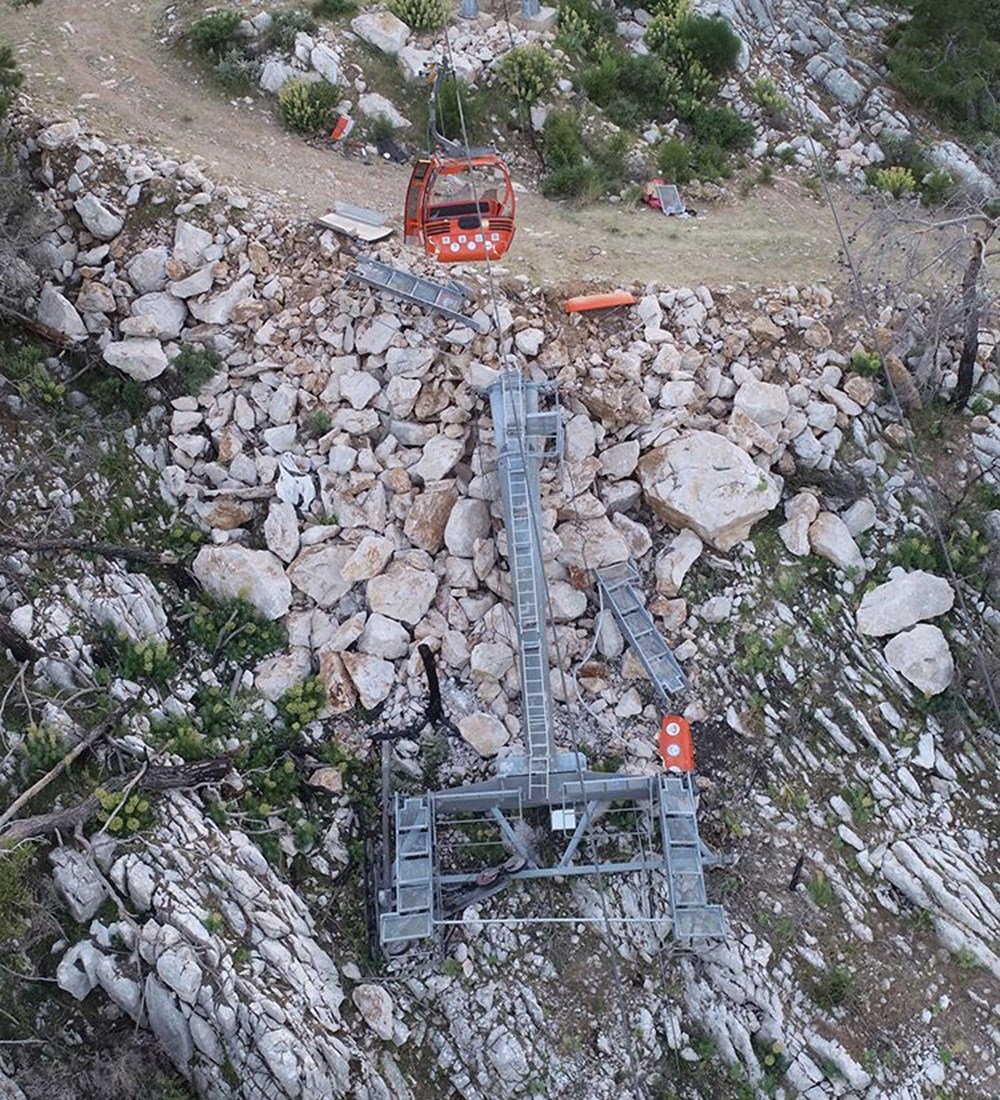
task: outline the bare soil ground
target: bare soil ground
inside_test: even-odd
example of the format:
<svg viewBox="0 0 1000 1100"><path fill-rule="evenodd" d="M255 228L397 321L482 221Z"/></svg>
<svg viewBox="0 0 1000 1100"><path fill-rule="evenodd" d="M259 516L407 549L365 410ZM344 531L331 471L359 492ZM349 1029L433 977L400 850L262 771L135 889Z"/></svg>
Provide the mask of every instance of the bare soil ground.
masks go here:
<svg viewBox="0 0 1000 1100"><path fill-rule="evenodd" d="M201 157L211 178L276 195L304 214L324 214L337 199L357 202L400 217L409 169L380 161L368 164L328 149L314 148L278 126L265 100L231 101L207 82L200 71L170 46L165 28L171 11L159 0L78 0L68 9L57 1L15 10L0 2L0 39L15 42L35 107L54 116L78 115L105 137L163 150L184 160ZM772 285L820 281L835 285L843 280L835 231L829 211L792 178L779 176L774 187L758 187L745 199L706 208L698 219L670 219L646 208L631 210L604 203L578 210L526 192L518 201L518 234L504 266L548 286L587 278L603 285L652 280L671 285L728 284ZM848 230L869 212L866 202L840 191L836 196Z"/></svg>

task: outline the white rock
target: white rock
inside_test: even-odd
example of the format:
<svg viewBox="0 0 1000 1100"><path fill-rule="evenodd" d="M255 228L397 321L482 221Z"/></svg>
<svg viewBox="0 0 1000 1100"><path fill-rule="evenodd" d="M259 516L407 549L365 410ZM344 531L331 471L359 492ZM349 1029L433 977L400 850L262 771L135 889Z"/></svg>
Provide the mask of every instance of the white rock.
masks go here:
<svg viewBox="0 0 1000 1100"><path fill-rule="evenodd" d="M291 585L277 557L268 551L251 550L235 543L218 547L203 547L194 560L192 570L195 576L211 595L218 599L245 598L267 619L277 619L286 614L291 604Z"/></svg>
<svg viewBox="0 0 1000 1100"><path fill-rule="evenodd" d="M482 757L493 757L509 740L510 734L504 723L494 715L486 712L477 712L461 717L457 724L462 738Z"/></svg>
<svg viewBox="0 0 1000 1100"><path fill-rule="evenodd" d="M491 526L489 507L485 501L473 498L465 497L458 499L452 508L444 532L444 540L449 552L458 557L469 558L473 556L476 541L489 537Z"/></svg>
<svg viewBox="0 0 1000 1100"><path fill-rule="evenodd" d="M895 570L887 582L865 593L857 612L857 626L859 633L871 636L880 636L897 633L925 620L934 618L950 610L954 602L954 593L948 580L920 570L909 572Z"/></svg>
<svg viewBox="0 0 1000 1100"><path fill-rule="evenodd" d="M884 651L885 658L890 666L927 695L935 695L944 691L951 684L954 673L954 663L946 638L938 627L922 623L905 632L897 635L886 644Z"/></svg>
<svg viewBox="0 0 1000 1100"><path fill-rule="evenodd" d="M342 568L342 577L352 584L360 580L367 580L378 575L382 572L394 553L395 545L390 539L380 536L365 536L357 546Z"/></svg>
<svg viewBox="0 0 1000 1100"><path fill-rule="evenodd" d="M90 193L82 196L74 202L74 208L89 232L98 240L109 241L118 236L124 225L123 219L109 209L95 196Z"/></svg>
<svg viewBox="0 0 1000 1100"><path fill-rule="evenodd" d="M106 362L137 381L147 381L158 377L166 368L168 362L162 346L158 340L151 338L129 338L122 341L110 343L104 348L103 357Z"/></svg>
<svg viewBox="0 0 1000 1100"><path fill-rule="evenodd" d="M363 631L357 642L357 650L388 660L393 660L406 656L410 648L410 636L405 627L397 621L376 613L368 617Z"/></svg>
<svg viewBox="0 0 1000 1100"><path fill-rule="evenodd" d="M168 284L169 293L178 298L185 299L191 298L207 292L212 288L215 279L214 264L208 264L184 279L173 281Z"/></svg>
<svg viewBox="0 0 1000 1100"><path fill-rule="evenodd" d="M743 412L762 427L772 429L779 427L789 412L789 402L785 389L778 385L751 379L742 384L736 394L733 407Z"/></svg>
<svg viewBox="0 0 1000 1100"><path fill-rule="evenodd" d="M613 480L618 480L629 477L635 470L638 461L640 450L638 441L630 440L600 451L598 455L601 463L601 474Z"/></svg>
<svg viewBox="0 0 1000 1100"><path fill-rule="evenodd" d="M875 505L871 500L864 498L858 500L848 508L842 517L851 534L855 537L871 528L876 521L877 515Z"/></svg>
<svg viewBox="0 0 1000 1100"><path fill-rule="evenodd" d="M383 986L372 984L364 984L357 987L352 994L352 1001L370 1028L384 1041L390 1041L393 1036L395 1021L394 1005L391 996Z"/></svg>
<svg viewBox="0 0 1000 1100"><path fill-rule="evenodd" d="M586 594L565 581L556 580L549 584L549 598L551 602L552 616L556 622L568 622L576 619L583 615L587 607L587 598Z"/></svg>
<svg viewBox="0 0 1000 1100"><path fill-rule="evenodd" d="M395 668L392 663L381 658L367 653L358 653L344 652L341 657L348 674L357 691L362 706L368 710L372 710L386 699L395 681Z"/></svg>
<svg viewBox="0 0 1000 1100"><path fill-rule="evenodd" d="M401 20L387 11L367 12L354 18L351 23L351 29L362 39L382 52L392 56L396 55L405 44L410 34L410 28Z"/></svg>
<svg viewBox="0 0 1000 1100"><path fill-rule="evenodd" d="M229 323L236 306L251 297L256 281L256 276L252 273L248 272L227 289L221 293L204 302L191 302L190 311L195 318L207 324L221 325Z"/></svg>
<svg viewBox="0 0 1000 1100"><path fill-rule="evenodd" d="M81 287L75 303L77 311L81 313L110 313L116 310L116 301L112 290L104 284L92 278L84 283Z"/></svg>
<svg viewBox="0 0 1000 1100"><path fill-rule="evenodd" d="M647 502L660 517L677 527L690 528L719 550L729 550L748 535L754 523L768 514L780 500L780 480L754 464L748 454L720 435L705 431L693 431L664 446L655 448L640 459L638 469Z"/></svg>
<svg viewBox="0 0 1000 1100"><path fill-rule="evenodd" d="M88 923L98 912L108 895L107 889L94 864L81 853L72 848L58 847L51 851L49 857L53 867L53 878L56 888L65 900L74 920L82 924Z"/></svg>
<svg viewBox="0 0 1000 1100"><path fill-rule="evenodd" d="M158 246L145 249L132 258L126 265L126 274L133 287L139 295L143 295L164 290L167 282L167 274L166 267L169 253L165 247Z"/></svg>
<svg viewBox="0 0 1000 1100"><path fill-rule="evenodd" d="M866 568L861 552L844 522L837 516L829 512L820 512L809 528L809 542L813 552L831 562L843 571L864 575Z"/></svg>
<svg viewBox="0 0 1000 1100"><path fill-rule="evenodd" d="M441 433L431 438L424 446L421 458L408 472L421 478L426 482L441 480L450 472L461 457L465 449L465 441L453 439Z"/></svg>
<svg viewBox="0 0 1000 1100"><path fill-rule="evenodd" d="M353 547L341 545L321 545L304 549L288 568L288 578L297 588L308 595L322 608L330 607L349 591L352 583L343 577L342 568L354 553Z"/></svg>
<svg viewBox="0 0 1000 1100"><path fill-rule="evenodd" d="M62 148L73 143L80 137L81 127L77 118L52 124L37 134L35 140L42 149L52 150Z"/></svg>
<svg viewBox="0 0 1000 1100"><path fill-rule="evenodd" d="M180 218L176 223L174 237L173 258L183 264L186 269L191 270L201 263L207 250L213 243L213 234Z"/></svg>
<svg viewBox="0 0 1000 1100"><path fill-rule="evenodd" d="M131 318L143 318L145 331L133 334L164 340L174 339L180 336L187 314L187 308L183 300L171 294L162 291L147 294L137 298L131 304ZM122 323L122 331L126 333L125 322Z"/></svg>
<svg viewBox="0 0 1000 1100"><path fill-rule="evenodd" d="M89 337L88 331L76 308L57 290L51 286L45 286L41 292L36 310L36 318L38 322L54 330L65 338L77 342L85 340Z"/></svg>
<svg viewBox="0 0 1000 1100"><path fill-rule="evenodd" d="M369 609L411 626L415 625L425 616L436 594L438 583L437 577L432 573L403 562L392 562L385 573L369 580L365 589Z"/></svg>
<svg viewBox="0 0 1000 1100"><path fill-rule="evenodd" d="M359 410L365 408L369 403L381 390L382 386L370 373L361 371L349 371L339 377L340 391L341 397L349 402L354 409Z"/></svg>
<svg viewBox="0 0 1000 1100"><path fill-rule="evenodd" d="M301 78L303 74L301 70L294 67L281 59L273 58L266 61L262 68L259 80L259 85L262 90L271 94L276 94L287 82Z"/></svg>
<svg viewBox="0 0 1000 1100"><path fill-rule="evenodd" d="M260 661L254 669L254 688L268 700L277 701L291 688L309 676L312 667L310 650L304 646L293 646L288 652Z"/></svg>
<svg viewBox="0 0 1000 1100"><path fill-rule="evenodd" d="M778 528L779 535L787 549L796 556L806 556L810 551L809 528L818 516L820 508L819 501L813 493L805 491L798 494L785 504L785 513L788 521Z"/></svg>
<svg viewBox="0 0 1000 1100"><path fill-rule="evenodd" d="M656 589L659 594L668 597L675 597L680 591L686 574L703 551L703 542L693 531L685 529L675 536L668 549L658 555L655 565Z"/></svg>
<svg viewBox="0 0 1000 1100"><path fill-rule="evenodd" d="M518 331L515 335L515 345L522 354L530 358L537 357L545 339L545 334L540 328L530 327Z"/></svg>
<svg viewBox="0 0 1000 1100"><path fill-rule="evenodd" d="M340 85L342 78L342 69L340 59L331 47L324 43L317 43L313 48L310 55L310 62L313 68L329 83L335 85Z"/></svg>
<svg viewBox="0 0 1000 1100"><path fill-rule="evenodd" d="M292 561L298 552L300 539L297 514L295 508L290 504L277 500L272 500L264 524L264 534L267 548L283 561L287 563Z"/></svg>
<svg viewBox="0 0 1000 1100"><path fill-rule="evenodd" d="M384 96L375 92L366 92L359 97L358 106L359 113L368 118L379 118L384 120L395 129L408 128L412 123Z"/></svg>

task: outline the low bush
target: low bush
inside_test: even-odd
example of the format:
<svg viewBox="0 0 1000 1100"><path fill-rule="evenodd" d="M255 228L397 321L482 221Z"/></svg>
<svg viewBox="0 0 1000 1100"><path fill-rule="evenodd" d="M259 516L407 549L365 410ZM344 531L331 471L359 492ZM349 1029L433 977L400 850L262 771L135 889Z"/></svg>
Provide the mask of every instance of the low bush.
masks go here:
<svg viewBox="0 0 1000 1100"><path fill-rule="evenodd" d="M298 9L282 9L272 13L272 22L266 36L266 46L289 53L293 51L298 33L315 34L318 28L316 20L310 12Z"/></svg>
<svg viewBox="0 0 1000 1100"><path fill-rule="evenodd" d="M951 201L955 196L957 188L954 180L948 172L940 169L936 169L926 174L920 181L919 187L921 202L927 207L943 205Z"/></svg>
<svg viewBox="0 0 1000 1100"><path fill-rule="evenodd" d="M724 106L718 107L695 104L683 119L698 142L708 145L712 145L728 151L735 151L745 149L752 143L755 131L752 124L744 120L731 108Z"/></svg>
<svg viewBox="0 0 1000 1100"><path fill-rule="evenodd" d="M155 813L150 799L142 792L134 792L126 795L121 791L109 791L103 788L97 788L94 792L100 807L96 813L94 820L101 828L118 837L130 836L150 828L155 823Z"/></svg>
<svg viewBox="0 0 1000 1100"><path fill-rule="evenodd" d="M220 11L204 16L193 24L189 32L189 40L196 51L217 61L234 48L238 48L239 29L242 22L240 13L233 11Z"/></svg>
<svg viewBox="0 0 1000 1100"><path fill-rule="evenodd" d="M490 135L487 120L487 96L482 90L474 89L456 79L448 79L440 85L437 103L437 123L440 133L460 142L467 134L470 144L486 143Z"/></svg>
<svg viewBox="0 0 1000 1100"><path fill-rule="evenodd" d="M598 40L607 35L614 35L616 31L616 21L613 11L606 7L599 7L590 0L561 0L558 7L557 42L566 52L586 55L590 54Z"/></svg>
<svg viewBox="0 0 1000 1100"><path fill-rule="evenodd" d="M278 711L285 723L287 731L296 738L301 735L302 730L320 715L327 703L327 694L325 686L321 678L317 676L305 679L288 690L277 703Z"/></svg>
<svg viewBox="0 0 1000 1100"><path fill-rule="evenodd" d="M67 750L64 736L59 728L45 724L39 725L32 723L27 727L20 749L24 759L28 776L38 775L46 773L65 756Z"/></svg>
<svg viewBox="0 0 1000 1100"><path fill-rule="evenodd" d="M18 90L23 82L24 76L17 66L12 46L6 45L0 45L0 120L2 120L9 109Z"/></svg>
<svg viewBox="0 0 1000 1100"><path fill-rule="evenodd" d="M9 946L20 937L28 926L30 914L36 903L29 871L35 854L35 848L27 843L14 847L0 846L0 946Z"/></svg>
<svg viewBox="0 0 1000 1100"><path fill-rule="evenodd" d="M129 680L147 680L164 686L176 675L178 669L177 661L171 654L167 643L150 638L139 642L133 642L123 634L114 635L114 641L118 654L118 670L121 676Z"/></svg>
<svg viewBox="0 0 1000 1100"><path fill-rule="evenodd" d="M741 41L727 21L720 17L689 16L678 21L678 30L681 40L693 57L703 65L708 72L717 77L733 69L739 57L742 46Z"/></svg>
<svg viewBox="0 0 1000 1100"><path fill-rule="evenodd" d="M188 344L183 346L170 365L176 376L180 390L184 393L194 396L217 374L223 362L215 351L209 348Z"/></svg>
<svg viewBox="0 0 1000 1100"><path fill-rule="evenodd" d="M854 976L850 969L844 965L840 965L814 979L812 987L812 997L817 1006L827 1010L844 1004L850 997Z"/></svg>
<svg viewBox="0 0 1000 1100"><path fill-rule="evenodd" d="M238 598L220 601L202 594L197 601L189 601L185 606L183 614L192 640L204 647L213 659L226 660L241 666L258 660L283 647L288 639L285 630L280 622L265 619L249 601Z"/></svg>
<svg viewBox="0 0 1000 1100"><path fill-rule="evenodd" d="M704 182L714 182L731 177L732 171L727 152L717 144L697 142L691 146L690 167L691 178Z"/></svg>
<svg viewBox="0 0 1000 1100"><path fill-rule="evenodd" d="M359 8L356 0L314 0L311 9L312 14L318 19L334 19L342 16L354 14Z"/></svg>
<svg viewBox="0 0 1000 1100"><path fill-rule="evenodd" d="M388 4L390 11L415 31L419 32L437 30L445 24L448 12L445 0L389 0Z"/></svg>
<svg viewBox="0 0 1000 1100"><path fill-rule="evenodd" d="M691 179L691 152L689 146L684 142L676 138L672 138L658 145L656 155L657 167L659 172L667 182L682 184L688 183Z"/></svg>
<svg viewBox="0 0 1000 1100"><path fill-rule="evenodd" d="M551 93L556 80L557 68L555 61L542 46L524 46L514 48L504 55L495 69L495 73L500 86L506 94L516 101L530 106Z"/></svg>
<svg viewBox="0 0 1000 1100"><path fill-rule="evenodd" d="M228 91L245 93L256 89L262 70L262 64L240 48L233 48L225 52L213 68L217 80Z"/></svg>
<svg viewBox="0 0 1000 1100"><path fill-rule="evenodd" d="M757 80L753 83L751 90L754 101L764 109L776 113L785 110L788 104L784 96L780 93L776 84L769 78L764 77Z"/></svg>
<svg viewBox="0 0 1000 1100"><path fill-rule="evenodd" d="M899 165L875 169L872 175L872 183L879 190L887 193L898 199L913 192L916 186L916 182L910 169Z"/></svg>
<svg viewBox="0 0 1000 1100"><path fill-rule="evenodd" d="M689 15L691 8L691 0L651 0L643 6L655 17L663 17L668 20L673 21Z"/></svg>
<svg viewBox="0 0 1000 1100"><path fill-rule="evenodd" d="M278 95L278 111L284 125L289 129L301 134L312 135L326 129L332 121L333 110L340 98L340 90L325 81L312 82L292 81L284 85Z"/></svg>

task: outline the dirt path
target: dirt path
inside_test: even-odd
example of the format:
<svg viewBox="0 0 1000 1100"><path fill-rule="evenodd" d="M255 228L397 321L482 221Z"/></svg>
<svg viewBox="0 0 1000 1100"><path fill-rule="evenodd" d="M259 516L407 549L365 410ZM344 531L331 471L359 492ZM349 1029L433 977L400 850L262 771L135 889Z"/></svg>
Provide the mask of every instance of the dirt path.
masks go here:
<svg viewBox="0 0 1000 1100"><path fill-rule="evenodd" d="M314 215L326 212L337 198L361 203L399 218L409 170L380 161L369 164L310 146L277 126L265 100L229 102L165 42L162 0L79 0L68 9L56 0L41 5L14 10L0 1L0 39L15 42L35 106L53 114L75 113L106 137L158 148L182 159L203 158L210 177L282 196L293 208ZM548 285L589 278L607 284L651 280L680 286L698 283L768 285L808 281L841 282L836 239L830 214L789 177L734 203L708 209L697 219L673 219L644 208L629 210L603 203L579 211L529 193L519 197L517 238L504 266ZM867 211L862 201L840 194L847 228Z"/></svg>

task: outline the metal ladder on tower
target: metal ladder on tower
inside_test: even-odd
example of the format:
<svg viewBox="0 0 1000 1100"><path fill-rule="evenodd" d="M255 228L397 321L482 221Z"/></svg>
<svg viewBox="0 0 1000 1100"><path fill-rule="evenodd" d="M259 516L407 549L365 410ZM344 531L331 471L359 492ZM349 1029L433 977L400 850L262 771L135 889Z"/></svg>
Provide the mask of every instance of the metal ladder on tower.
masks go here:
<svg viewBox="0 0 1000 1100"><path fill-rule="evenodd" d="M469 302L471 295L465 287L453 280L445 285L366 257L359 259L356 268L346 274L350 278L394 295L416 305L432 309L454 321L474 329L478 327L474 319L460 312Z"/></svg>
<svg viewBox="0 0 1000 1100"><path fill-rule="evenodd" d="M698 830L693 782L691 773L672 773L661 776L659 796L660 823L663 839L665 867L668 880L670 906L675 938L685 943L725 937L726 931L724 912L721 906L707 904L702 847Z"/></svg>
<svg viewBox="0 0 1000 1100"><path fill-rule="evenodd" d="M558 423L538 413L538 388L514 372L506 372L490 393L498 453L498 469L505 519L512 591L518 633L523 717L528 761L528 798L547 798L549 791L549 777L553 752L552 729L552 704L545 625L546 591L542 553L538 477L540 454L535 445L536 436L558 433Z"/></svg>
<svg viewBox="0 0 1000 1100"><path fill-rule="evenodd" d="M638 570L632 561L607 566L597 570L597 582L602 592L606 606L611 610L627 642L632 648L660 696L669 704L671 697L686 689L687 681L675 657L657 629L652 616L645 606L641 596Z"/></svg>
<svg viewBox="0 0 1000 1100"><path fill-rule="evenodd" d="M433 905L432 828L430 798L426 795L417 797L397 795L395 802L395 861L393 871L395 887L395 910L381 914L380 922L380 938L383 943L401 942L430 936L433 928Z"/></svg>

